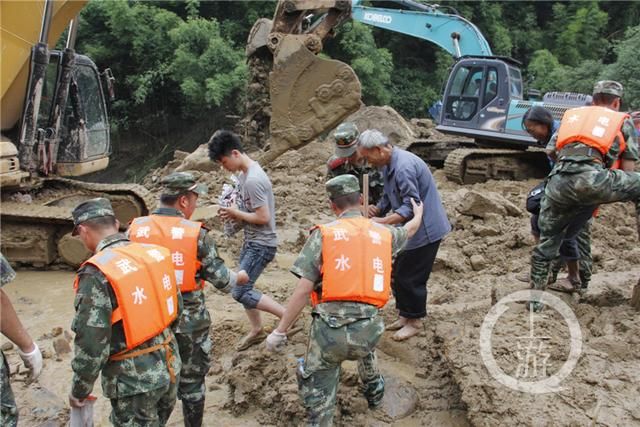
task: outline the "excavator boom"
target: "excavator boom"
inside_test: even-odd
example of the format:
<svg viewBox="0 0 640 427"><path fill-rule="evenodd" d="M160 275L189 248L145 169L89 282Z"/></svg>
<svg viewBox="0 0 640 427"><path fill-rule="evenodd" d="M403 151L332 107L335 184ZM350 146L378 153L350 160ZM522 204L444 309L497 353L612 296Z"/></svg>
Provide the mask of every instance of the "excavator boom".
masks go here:
<svg viewBox="0 0 640 427"><path fill-rule="evenodd" d="M353 0L352 19L373 26L387 30L404 34L434 43L456 58L466 55L485 56L491 56L492 52L488 42L478 28L473 24L459 15L443 13L438 8L413 2L403 1L396 2L414 8L414 10L381 8L362 6L360 0Z"/></svg>

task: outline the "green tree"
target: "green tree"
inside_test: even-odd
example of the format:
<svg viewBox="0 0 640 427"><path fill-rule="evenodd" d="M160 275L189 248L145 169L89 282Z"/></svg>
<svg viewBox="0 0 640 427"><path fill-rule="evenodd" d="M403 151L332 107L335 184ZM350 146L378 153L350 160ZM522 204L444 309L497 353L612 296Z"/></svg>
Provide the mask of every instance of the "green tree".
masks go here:
<svg viewBox="0 0 640 427"><path fill-rule="evenodd" d="M603 33L608 21L608 15L598 7L598 3L594 2L588 2L578 9L574 15L570 18L564 13L561 20L564 21L563 29L558 35L555 46L555 52L558 58L561 58L563 64L570 65L577 65L581 60L586 59L595 60L602 57L608 46L607 40L603 37Z"/></svg>
<svg viewBox="0 0 640 427"><path fill-rule="evenodd" d="M640 46L640 25L626 29L625 38L616 45L615 50L617 56L617 60L602 71L601 78L615 80L624 84L624 93L623 97L624 107L633 110L640 110L640 56L638 52L638 46Z"/></svg>
<svg viewBox="0 0 640 427"><path fill-rule="evenodd" d="M166 79L168 61L173 55L174 47L165 35L182 21L175 13L144 3L130 3L126 1L110 1L108 2L89 2L82 13L77 50L88 55L102 68L111 67L117 80L116 92L118 99L112 106L112 123L120 129L142 126L151 128L166 127L166 118L174 112L171 100L178 95L176 86ZM159 125L159 120L165 124Z"/></svg>
<svg viewBox="0 0 640 427"><path fill-rule="evenodd" d="M231 111L236 111L241 107L238 102L246 81L247 71L243 51L235 48L226 40L221 37L218 22L213 19L193 18L184 22L169 32L170 39L176 47L169 68L171 78L179 84L184 100L185 113L190 116L197 116L204 110L216 107L221 107L224 103Z"/></svg>
<svg viewBox="0 0 640 427"><path fill-rule="evenodd" d="M558 90L558 83L556 79L558 72L564 72L557 58L547 49L542 49L534 52L527 68L527 76L529 80L529 86L544 92L555 90Z"/></svg>
<svg viewBox="0 0 640 427"><path fill-rule="evenodd" d="M391 53L386 48L378 48L374 40L371 27L355 22L348 22L340 28L338 47L335 57L350 64L359 78L362 86L363 99L365 103L374 105L387 104L391 101L392 94L389 86L393 69L393 61Z"/></svg>

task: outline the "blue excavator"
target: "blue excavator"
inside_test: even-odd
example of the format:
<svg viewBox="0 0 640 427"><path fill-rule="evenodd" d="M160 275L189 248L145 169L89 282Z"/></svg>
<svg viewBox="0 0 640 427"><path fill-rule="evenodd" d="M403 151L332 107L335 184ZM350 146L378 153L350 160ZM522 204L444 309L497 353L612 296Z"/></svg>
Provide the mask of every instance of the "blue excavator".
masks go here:
<svg viewBox="0 0 640 427"><path fill-rule="evenodd" d="M447 178L463 185L493 179L510 179L542 178L549 172L546 156L533 139L521 128L522 115L533 105L544 105L559 120L566 109L587 104L591 101L589 96L572 93L547 93L542 100L525 98L519 62L508 57L494 55L488 42L477 27L453 10L409 0L394 0L399 9L366 6L359 0L279 0L273 20L259 19L252 29L247 46L247 55L259 55L267 47L273 56L273 67L269 79L272 108L270 150L266 153L268 161L290 148L300 146L335 126L360 107L360 85L352 69L343 63L318 57L324 40L332 35L334 29L348 19L418 38L437 45L456 58L443 91L441 106L436 114L437 130L446 134L464 138L445 142L417 141L408 148L430 163L443 163Z"/></svg>

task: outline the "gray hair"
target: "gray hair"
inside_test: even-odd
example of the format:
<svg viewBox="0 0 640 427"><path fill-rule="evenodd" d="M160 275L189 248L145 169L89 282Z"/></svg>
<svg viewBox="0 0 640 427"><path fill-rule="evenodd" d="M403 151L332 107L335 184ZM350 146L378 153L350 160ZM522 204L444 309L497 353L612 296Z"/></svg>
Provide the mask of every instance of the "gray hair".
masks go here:
<svg viewBox="0 0 640 427"><path fill-rule="evenodd" d="M369 129L361 133L358 139L358 146L366 149L370 149L376 147L385 146L389 144L389 140L383 133L378 130L373 129Z"/></svg>

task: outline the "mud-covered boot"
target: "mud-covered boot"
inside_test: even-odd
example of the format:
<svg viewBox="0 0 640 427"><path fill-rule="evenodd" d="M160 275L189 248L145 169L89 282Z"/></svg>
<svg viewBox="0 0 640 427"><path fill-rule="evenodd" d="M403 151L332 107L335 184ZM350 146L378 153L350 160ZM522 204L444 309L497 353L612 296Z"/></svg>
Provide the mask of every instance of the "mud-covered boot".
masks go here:
<svg viewBox="0 0 640 427"><path fill-rule="evenodd" d="M185 427L201 427L203 418L205 400L203 399L196 402L188 402L182 399L182 407Z"/></svg>

